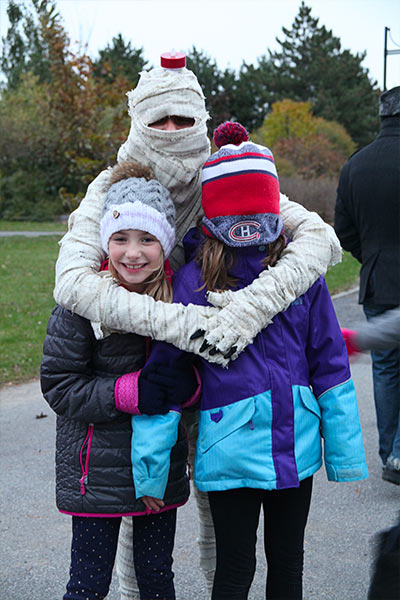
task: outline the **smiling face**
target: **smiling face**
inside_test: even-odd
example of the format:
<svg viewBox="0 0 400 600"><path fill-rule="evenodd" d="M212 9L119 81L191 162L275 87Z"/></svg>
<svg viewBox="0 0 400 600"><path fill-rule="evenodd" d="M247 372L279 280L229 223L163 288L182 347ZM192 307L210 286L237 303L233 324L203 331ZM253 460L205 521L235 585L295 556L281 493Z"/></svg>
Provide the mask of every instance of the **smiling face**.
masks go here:
<svg viewBox="0 0 400 600"><path fill-rule="evenodd" d="M152 235L144 231L128 229L111 234L108 247L110 260L120 281L128 290L141 293L145 290L145 280L158 270L162 262L162 248L160 242Z"/></svg>

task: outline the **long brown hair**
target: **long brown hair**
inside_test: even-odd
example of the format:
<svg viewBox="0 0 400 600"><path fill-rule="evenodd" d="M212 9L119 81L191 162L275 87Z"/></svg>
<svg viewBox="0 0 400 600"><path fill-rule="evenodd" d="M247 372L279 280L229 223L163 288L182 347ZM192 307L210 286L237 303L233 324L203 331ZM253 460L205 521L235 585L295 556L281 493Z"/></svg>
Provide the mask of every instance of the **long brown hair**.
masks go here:
<svg viewBox="0 0 400 600"><path fill-rule="evenodd" d="M200 289L206 288L209 291L224 291L237 285L237 279L230 274L234 261L234 256L231 248L226 245L221 241L215 238L205 237L195 261L201 265L201 271L204 282ZM273 267L276 263L286 245L286 238L283 231L278 238L273 242L266 245L267 256L262 259L261 263L264 268Z"/></svg>

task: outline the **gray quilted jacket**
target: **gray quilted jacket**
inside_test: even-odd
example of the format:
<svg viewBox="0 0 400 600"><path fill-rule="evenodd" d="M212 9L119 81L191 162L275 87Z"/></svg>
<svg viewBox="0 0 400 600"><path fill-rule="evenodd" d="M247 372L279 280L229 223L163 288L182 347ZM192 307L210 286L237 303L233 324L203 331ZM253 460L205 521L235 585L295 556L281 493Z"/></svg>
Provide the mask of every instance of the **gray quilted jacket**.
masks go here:
<svg viewBox="0 0 400 600"><path fill-rule="evenodd" d="M84 516L133 515L146 514L146 508L141 500L136 499L133 483L131 460L131 415L118 411L115 405L114 388L117 378L126 373L139 370L145 364L145 339L135 334L113 334L101 340L96 340L89 321L57 305L50 316L41 367L41 384L43 395L57 416L56 459L56 502L60 511ZM168 484L164 500L168 508L185 503L189 494L189 483L186 470L187 450L186 434L181 425L177 443L171 453L171 465Z"/></svg>

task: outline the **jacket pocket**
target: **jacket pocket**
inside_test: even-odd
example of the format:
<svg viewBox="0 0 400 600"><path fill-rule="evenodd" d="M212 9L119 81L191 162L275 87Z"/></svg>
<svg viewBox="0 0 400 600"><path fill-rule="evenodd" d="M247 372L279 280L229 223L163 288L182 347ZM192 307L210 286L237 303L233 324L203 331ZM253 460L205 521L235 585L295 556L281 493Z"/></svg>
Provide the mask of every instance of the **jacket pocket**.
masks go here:
<svg viewBox="0 0 400 600"><path fill-rule="evenodd" d="M317 400L314 395L310 388L299 386L298 390L299 389L301 401L305 408L316 416L321 420L321 410Z"/></svg>
<svg viewBox="0 0 400 600"><path fill-rule="evenodd" d="M321 410L317 400L310 388L303 386L293 386L293 392L295 415L295 453L297 468L300 477L312 474L321 464L322 459L321 426Z"/></svg>
<svg viewBox="0 0 400 600"><path fill-rule="evenodd" d="M91 444L92 442L94 425L89 423L87 434L80 451L80 461L82 476L79 481L80 483L80 491L81 495L85 495L86 491L85 486L88 482L89 464L90 458ZM85 447L86 449L86 457L84 458Z"/></svg>
<svg viewBox="0 0 400 600"><path fill-rule="evenodd" d="M200 452L205 453L216 444L231 435L236 431L248 424L251 429L252 425L252 418L255 412L255 399L252 397L233 404L200 412L198 448Z"/></svg>

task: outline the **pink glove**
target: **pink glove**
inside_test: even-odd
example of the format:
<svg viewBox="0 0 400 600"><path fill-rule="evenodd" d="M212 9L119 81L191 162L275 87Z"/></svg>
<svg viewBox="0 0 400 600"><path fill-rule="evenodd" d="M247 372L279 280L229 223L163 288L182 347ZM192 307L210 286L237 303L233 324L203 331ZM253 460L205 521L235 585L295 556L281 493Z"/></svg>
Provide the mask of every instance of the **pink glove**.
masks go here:
<svg viewBox="0 0 400 600"><path fill-rule="evenodd" d="M359 353L360 351L356 343L356 338L357 332L349 329L343 328L341 328L341 330L346 346L349 358Z"/></svg>
<svg viewBox="0 0 400 600"><path fill-rule="evenodd" d="M135 415L140 415L141 413L138 406L139 401L138 384L139 377L141 373L141 369L139 371L126 374L118 378L115 385L114 394L116 407L119 411Z"/></svg>

